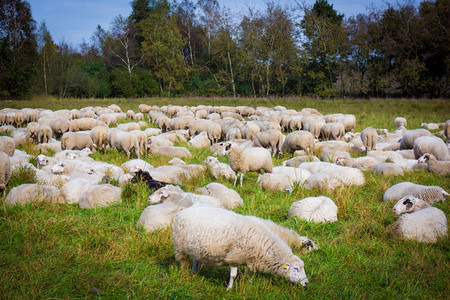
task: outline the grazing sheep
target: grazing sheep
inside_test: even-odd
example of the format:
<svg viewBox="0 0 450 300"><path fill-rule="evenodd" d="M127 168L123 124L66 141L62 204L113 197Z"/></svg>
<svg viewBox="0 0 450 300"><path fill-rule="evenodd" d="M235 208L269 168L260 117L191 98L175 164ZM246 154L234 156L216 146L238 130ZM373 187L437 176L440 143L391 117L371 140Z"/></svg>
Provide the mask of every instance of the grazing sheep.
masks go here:
<svg viewBox="0 0 450 300"><path fill-rule="evenodd" d="M189 116L179 116L181 117L176 117L169 120L169 125L171 130L189 129L189 124L193 119L193 117Z"/></svg>
<svg viewBox="0 0 450 300"><path fill-rule="evenodd" d="M206 131L203 131L201 132L195 136L194 136L189 140L188 145L194 148L206 148L211 146L211 143L208 137L208 135Z"/></svg>
<svg viewBox="0 0 450 300"><path fill-rule="evenodd" d="M302 130L298 130L300 131L295 131L287 135L283 143L281 148L283 153L289 152L293 152L297 150L303 150L309 153L313 150L314 146L314 140L313 136L310 132Z"/></svg>
<svg viewBox="0 0 450 300"><path fill-rule="evenodd" d="M403 127L406 128L407 126L407 122L405 118L403 117L396 117L394 120L394 126L397 128Z"/></svg>
<svg viewBox="0 0 450 300"><path fill-rule="evenodd" d="M427 186L413 183L409 182L402 182L392 186L384 193L383 197L383 201L397 201L401 198L407 195L411 195L417 198L423 199L430 204L432 204L435 202L440 202L445 201L445 196L450 195L444 189L438 186Z"/></svg>
<svg viewBox="0 0 450 300"><path fill-rule="evenodd" d="M255 171L259 173L262 168L266 172L272 172L273 164L271 156L269 151L265 149L257 147L251 147L242 149L236 144L232 142L227 142L223 144L222 152L222 156L228 155L228 157L231 168L236 172L240 172L240 184L241 188L244 175L248 172ZM236 184L236 178L234 184Z"/></svg>
<svg viewBox="0 0 450 300"><path fill-rule="evenodd" d="M427 165L427 170L441 176L449 175L450 173L450 161L438 161L434 155L429 153L425 153L425 154L421 156L418 160L419 163L426 163Z"/></svg>
<svg viewBox="0 0 450 300"><path fill-rule="evenodd" d="M11 137L5 136L0 136L0 151L2 151L8 155L8 156L12 156L14 155L15 145L15 141Z"/></svg>
<svg viewBox="0 0 450 300"><path fill-rule="evenodd" d="M90 148L88 149L93 150L93 143L91 138L89 134L87 133L71 132L67 132L62 136L61 141L61 149L64 150L81 150L85 148Z"/></svg>
<svg viewBox="0 0 450 300"><path fill-rule="evenodd" d="M285 191L292 192L293 187L293 183L289 176L285 174L281 173L276 174L272 173L268 173L264 174L259 174L257 181L257 185L262 189L264 190L281 191Z"/></svg>
<svg viewBox="0 0 450 300"><path fill-rule="evenodd" d="M173 237L176 260L183 263L189 259L193 258L193 271L196 272L199 262L212 267L230 266L230 278L227 290L232 288L234 280L237 274L237 267L242 264L247 266L251 272L273 273L286 278L292 282L307 286L309 282L305 274L303 261L292 253L291 248L268 226L261 219L250 216L243 216L227 210L205 205L197 205L184 209L175 215L173 223Z"/></svg>
<svg viewBox="0 0 450 300"><path fill-rule="evenodd" d="M86 208L105 207L115 203L121 203L121 195L122 189L109 184L102 184L100 185L93 185L89 187L80 195L79 202L79 208Z"/></svg>
<svg viewBox="0 0 450 300"><path fill-rule="evenodd" d="M161 117L156 118L155 122L158 128L160 128L162 132L166 132L170 127L169 125L169 121L170 121L168 117L164 115L160 116Z"/></svg>
<svg viewBox="0 0 450 300"><path fill-rule="evenodd" d="M207 129L207 134L209 139L212 143L216 143L221 137L222 128L221 127L218 123L214 122L211 122L210 126Z"/></svg>
<svg viewBox="0 0 450 300"><path fill-rule="evenodd" d="M268 130L256 133L254 138L253 141L253 146L266 148L270 147L272 152L272 157L273 157L277 154L281 154L282 148L281 150L284 140L285 140L285 136L281 133L281 131L275 129L271 129L269 130Z"/></svg>
<svg viewBox="0 0 450 300"><path fill-rule="evenodd" d="M207 132L208 128L211 126L213 122L209 120L203 119L194 119L188 124L189 132L189 136L191 136L191 137L204 131L205 132Z"/></svg>
<svg viewBox="0 0 450 300"><path fill-rule="evenodd" d="M439 138L434 136L423 136L415 139L413 143L413 148L415 159L417 159L426 153L432 154L437 160L442 161L450 161L450 153L446 143Z"/></svg>
<svg viewBox="0 0 450 300"><path fill-rule="evenodd" d="M282 165L285 166L293 167L297 167L303 162L308 162L317 161L321 161L316 156L308 155L303 155L301 156L296 156L288 160L284 161L283 161Z"/></svg>
<svg viewBox="0 0 450 300"><path fill-rule="evenodd" d="M225 139L229 141L234 140L240 139L242 138L241 131L239 128L233 127L228 130L225 136Z"/></svg>
<svg viewBox="0 0 450 300"><path fill-rule="evenodd" d="M380 163L376 165L374 172L379 175L399 175L403 176L404 172L402 168L398 165L394 163Z"/></svg>
<svg viewBox="0 0 450 300"><path fill-rule="evenodd" d="M58 139L65 133L69 131L71 122L67 119L63 118L57 118L49 123L52 130L54 136Z"/></svg>
<svg viewBox="0 0 450 300"><path fill-rule="evenodd" d="M3 196L5 196L6 186L8 184L10 176L11 176L11 168L10 159L8 155L4 152L0 150L0 188L3 192Z"/></svg>
<svg viewBox="0 0 450 300"><path fill-rule="evenodd" d="M318 139L320 135L322 127L325 123L323 120L310 120L312 121L304 122L303 126L303 130L308 131L312 134L315 139Z"/></svg>
<svg viewBox="0 0 450 300"><path fill-rule="evenodd" d="M95 126L90 132L90 136L92 140L94 145L99 151L103 150L106 151L107 141L108 127L104 126Z"/></svg>
<svg viewBox="0 0 450 300"><path fill-rule="evenodd" d="M316 197L308 197L293 203L288 211L289 217L297 217L309 221L325 223L328 222L333 222L337 221L337 214L338 208L334 202L330 198L323 196Z"/></svg>
<svg viewBox="0 0 450 300"><path fill-rule="evenodd" d="M366 153L370 151L374 150L377 143L378 137L377 131L373 128L371 127L366 127L361 133L360 137L362 141L366 151Z"/></svg>
<svg viewBox="0 0 450 300"><path fill-rule="evenodd" d="M428 130L424 129L415 129L413 130L407 130L403 135L402 139L400 140L400 144L399 149L402 150L409 149L413 149L413 144L415 139L422 136L430 136L432 135Z"/></svg>
<svg viewBox="0 0 450 300"><path fill-rule="evenodd" d="M232 209L244 205L243 200L237 192L219 183L213 182L208 184L203 187L196 190L200 195L205 195L214 197L222 201L226 209Z"/></svg>
<svg viewBox="0 0 450 300"><path fill-rule="evenodd" d="M131 154L130 151L134 148L135 153L138 159L140 159L140 154L141 152L140 143L138 138L134 133L130 132L118 130L120 131L116 132L114 137L112 146L120 150L118 151L123 150L126 154L129 159Z"/></svg>
<svg viewBox="0 0 450 300"><path fill-rule="evenodd" d="M247 123L241 130L242 138L252 140L254 140L256 134L261 130L259 126L254 122L247 122Z"/></svg>
<svg viewBox="0 0 450 300"><path fill-rule="evenodd" d="M18 186L11 189L5 199L5 204L10 205L14 205L18 204L23 205L27 203L47 202L52 203L64 203L64 199L60 193L60 191L57 187L49 185L29 184L23 184Z"/></svg>
<svg viewBox="0 0 450 300"><path fill-rule="evenodd" d="M237 179L237 178L236 174L230 166L230 165L223 163L219 162L217 158L212 156L208 156L205 160L204 163L208 165L210 167L212 175L216 178L220 177L224 177L226 179L233 179L235 183Z"/></svg>
<svg viewBox="0 0 450 300"><path fill-rule="evenodd" d="M339 122L332 122L328 123L325 123L321 128L321 137L327 140L331 139L334 140L339 140L344 136L345 132L345 128L343 124Z"/></svg>
<svg viewBox="0 0 450 300"><path fill-rule="evenodd" d="M393 211L396 215L404 213L396 222L392 227L392 235L399 236L405 239L417 240L419 242L428 242L432 243L437 242L439 238L447 236L447 219L442 210L431 206L423 200L413 197L415 196L408 195L399 200L393 207Z"/></svg>
<svg viewBox="0 0 450 300"><path fill-rule="evenodd" d="M136 130L140 130L141 128L139 124L135 122L130 122L128 123L123 123L118 125L117 128L118 129L122 131L124 131L128 132Z"/></svg>
<svg viewBox="0 0 450 300"><path fill-rule="evenodd" d="M147 136L143 131L139 130L134 130L129 132L134 135L136 137L138 144L139 149L139 153L140 155L144 154L146 158L148 150L148 145Z"/></svg>
<svg viewBox="0 0 450 300"><path fill-rule="evenodd" d="M150 153L155 154L160 154L160 155L173 158L174 157L180 157L178 158L187 157L192 157L192 155L188 149L184 147L168 146L157 146L149 143L148 148L150 152Z"/></svg>
<svg viewBox="0 0 450 300"><path fill-rule="evenodd" d="M127 118L131 119L132 120L136 119L135 118L135 114L133 110L128 110L126 113Z"/></svg>
<svg viewBox="0 0 450 300"><path fill-rule="evenodd" d="M38 139L37 137L38 143L48 143L49 141L52 137L52 130L50 126L45 124L41 124L38 128L37 131Z"/></svg>
<svg viewBox="0 0 450 300"><path fill-rule="evenodd" d="M37 130L39 126L39 123L35 122L29 122L27 126L27 138L31 140L33 142L37 143L38 137Z"/></svg>
<svg viewBox="0 0 450 300"><path fill-rule="evenodd" d="M73 132L76 131L89 131L95 127L96 126L101 125L106 126L106 123L103 122L99 120L91 118L78 118L80 119L75 119L70 122L70 126L69 131Z"/></svg>

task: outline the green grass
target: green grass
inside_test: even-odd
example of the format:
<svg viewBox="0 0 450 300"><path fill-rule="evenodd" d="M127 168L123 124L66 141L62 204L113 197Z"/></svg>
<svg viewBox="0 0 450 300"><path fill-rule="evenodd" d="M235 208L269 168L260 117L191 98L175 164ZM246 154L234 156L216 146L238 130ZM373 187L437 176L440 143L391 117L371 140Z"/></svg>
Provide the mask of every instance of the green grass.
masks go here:
<svg viewBox="0 0 450 300"><path fill-rule="evenodd" d="M399 182L408 181L428 185L438 185L450 192L450 176L439 177L422 170L399 176L379 176L365 171L366 183L365 187L349 187L332 190L304 190L297 186L291 194L283 192L261 191L256 185L257 174L246 174L243 187L234 187L244 200L245 205L234 210L239 213L254 215L272 220L314 240L321 249L308 253L296 252L304 261L310 284L306 289L273 275L256 274L251 278L241 266L232 291L226 291L229 268L202 268L198 274L192 274L187 268L182 269L175 260L170 229L149 233L136 230L136 223L147 203L148 192L145 184L128 184L123 188L122 203L105 208L82 210L75 205L66 205L41 203L10 207L0 197L0 296L5 299L55 298L150 299L158 298L231 299L286 299L373 298L377 299L402 298L448 299L450 272L450 243L447 237L432 245L389 237L390 228L398 217L391 213L392 203L383 203L382 197L386 189ZM0 102L0 107L40 107L53 109L118 104L124 112L128 109L136 110L140 103L163 105L167 104L192 105L202 104L268 106L281 105L299 110L304 107L314 107L324 114L340 112L356 114L358 131L367 126L392 129L395 116L406 116L410 128L418 128L422 122L442 122L450 118L449 100L343 100L283 99L206 99L198 98L109 100L44 100ZM287 217L287 211L292 203L305 197L320 195L329 196L339 207L337 223L317 224ZM96 159L119 165L128 160L124 154L115 150L108 150L106 154L97 152L92 156ZM184 191L192 191L214 180L210 173L183 182ZM33 174L25 169L14 174L6 191L21 183L33 182ZM201 163L210 154L207 150L190 149L194 156L186 163ZM156 155L150 155L145 159L154 166L165 165L169 159ZM448 201L434 205L449 215L450 207ZM23 148L35 155L40 153L26 143ZM291 155L274 159L274 165L279 165ZM232 182L220 179L216 180L232 188Z"/></svg>

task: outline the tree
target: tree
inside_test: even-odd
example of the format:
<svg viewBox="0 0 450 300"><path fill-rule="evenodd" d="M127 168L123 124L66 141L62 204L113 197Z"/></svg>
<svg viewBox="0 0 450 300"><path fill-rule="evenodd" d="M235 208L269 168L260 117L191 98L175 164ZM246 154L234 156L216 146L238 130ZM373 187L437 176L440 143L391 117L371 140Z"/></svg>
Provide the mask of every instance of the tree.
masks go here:
<svg viewBox="0 0 450 300"><path fill-rule="evenodd" d="M47 28L45 21L40 24L37 34L37 39L39 58L39 66L37 72L38 77L36 81L39 87L42 81L43 86L40 92L43 91L46 96L52 89L52 83L53 65L56 53L56 46L52 38L50 33Z"/></svg>
<svg viewBox="0 0 450 300"><path fill-rule="evenodd" d="M37 46L35 34L35 22L32 18L30 6L26 1L18 0L0 0L0 95L7 96L17 96L26 95L30 93L36 69L37 51Z"/></svg>

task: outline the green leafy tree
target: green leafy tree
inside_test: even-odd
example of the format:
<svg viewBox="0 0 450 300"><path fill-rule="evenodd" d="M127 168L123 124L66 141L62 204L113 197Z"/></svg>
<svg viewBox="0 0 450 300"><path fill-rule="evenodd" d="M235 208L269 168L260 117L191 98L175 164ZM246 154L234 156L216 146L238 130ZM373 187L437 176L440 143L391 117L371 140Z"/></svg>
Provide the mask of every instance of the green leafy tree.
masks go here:
<svg viewBox="0 0 450 300"><path fill-rule="evenodd" d="M53 83L52 80L54 73L53 66L56 54L56 45L53 40L50 33L47 28L45 21L41 23L37 32L38 52L39 55L37 72L36 87L38 93L44 93L44 95L48 95L52 88Z"/></svg>

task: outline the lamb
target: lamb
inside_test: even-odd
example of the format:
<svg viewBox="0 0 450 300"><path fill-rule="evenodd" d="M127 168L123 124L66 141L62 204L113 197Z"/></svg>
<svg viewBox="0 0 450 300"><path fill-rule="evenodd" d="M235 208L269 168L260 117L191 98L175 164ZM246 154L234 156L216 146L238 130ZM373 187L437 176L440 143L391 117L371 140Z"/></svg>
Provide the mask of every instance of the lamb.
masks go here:
<svg viewBox="0 0 450 300"><path fill-rule="evenodd" d="M105 207L115 203L121 203L121 195L122 189L109 184L102 184L100 185L94 185L90 186L80 195L79 204L79 208L85 209L86 208Z"/></svg>
<svg viewBox="0 0 450 300"><path fill-rule="evenodd" d="M108 127L104 126L96 126L91 130L90 134L93 144L99 151L104 150L102 151L106 152L107 141Z"/></svg>
<svg viewBox="0 0 450 300"><path fill-rule="evenodd" d="M11 176L11 168L10 159L8 155L4 152L0 150L0 188L3 192L3 196L5 196L6 186L8 184L10 176Z"/></svg>
<svg viewBox="0 0 450 300"><path fill-rule="evenodd" d="M11 189L5 199L5 204L10 205L24 205L27 203L47 202L52 203L64 203L64 199L60 193L60 191L57 187L48 185L30 184L23 184L18 186Z"/></svg>
<svg viewBox="0 0 450 300"><path fill-rule="evenodd" d="M85 148L90 148L88 149L93 150L93 143L91 138L89 134L87 133L71 132L67 132L62 136L61 141L61 149L64 150L73 150L73 149L77 150L81 150Z"/></svg>
<svg viewBox="0 0 450 300"><path fill-rule="evenodd" d="M400 145L399 149L402 150L409 149L413 149L413 144L415 139L421 136L430 136L432 135L428 130L424 129L415 129L413 130L408 130L404 133L402 138L400 141Z"/></svg>
<svg viewBox="0 0 450 300"><path fill-rule="evenodd" d="M65 133L69 131L71 122L67 119L63 118L57 118L49 123L52 130L54 136L58 139Z"/></svg>
<svg viewBox="0 0 450 300"><path fill-rule="evenodd" d="M260 219L252 216L243 216L227 210L204 205L195 205L181 211L175 215L173 223L173 238L175 249L175 256L177 261L181 261L182 264L190 258L193 258L193 272L197 271L198 263L216 267L223 266L230 266L230 278L227 290L232 288L234 280L237 274L237 267L242 264L247 265L251 272L273 273L286 278L292 282L307 286L309 282L305 274L303 261L292 253L291 248Z"/></svg>
<svg viewBox="0 0 450 300"><path fill-rule="evenodd" d="M343 124L339 122L332 122L328 123L325 123L321 128L321 134L322 138L327 139L339 140L344 136L345 132L345 128Z"/></svg>
<svg viewBox="0 0 450 300"><path fill-rule="evenodd" d="M378 137L378 135L375 129L371 127L366 127L361 133L360 137L366 150L366 153L370 151L374 150L377 143Z"/></svg>
<svg viewBox="0 0 450 300"><path fill-rule="evenodd" d="M293 203L288 211L289 217L297 217L309 221L324 223L329 222L333 222L337 221L337 214L338 208L334 202L330 198L323 196L316 197L308 197Z"/></svg>
<svg viewBox="0 0 450 300"><path fill-rule="evenodd" d="M15 146L15 142L13 138L6 136L0 136L0 151L2 151L8 155L9 156L13 156L14 154Z"/></svg>
<svg viewBox="0 0 450 300"><path fill-rule="evenodd" d="M270 129L272 130L268 130L256 133L254 138L253 141L253 146L258 147L264 147L262 148L270 147L272 152L272 157L273 157L277 154L281 154L281 150L285 137L281 132L281 131L274 129Z"/></svg>
<svg viewBox="0 0 450 300"><path fill-rule="evenodd" d="M417 159L426 153L432 154L437 160L442 161L450 161L450 153L448 148L444 141L438 137L432 136L423 136L415 139L413 143L413 148L415 159Z"/></svg>
<svg viewBox="0 0 450 300"><path fill-rule="evenodd" d="M448 193L442 188L438 186L427 186L413 183L409 182L402 182L392 186L384 193L383 197L383 201L397 201L401 198L407 195L411 195L417 198L422 199L430 204L437 202L445 201L445 196L449 196L450 194Z"/></svg>
<svg viewBox="0 0 450 300"><path fill-rule="evenodd" d="M38 143L48 143L51 138L53 133L51 128L50 126L45 124L41 124L38 128L37 130L38 138L37 137Z"/></svg>
<svg viewBox="0 0 450 300"><path fill-rule="evenodd" d="M438 161L434 155L429 153L425 153L425 154L421 156L418 160L419 163L426 163L427 165L427 170L441 176L449 175L450 173L450 161L446 160L446 161Z"/></svg>
<svg viewBox="0 0 450 300"><path fill-rule="evenodd" d="M236 174L230 166L230 165L223 163L219 162L217 158L212 156L208 156L205 160L204 163L208 165L210 167L212 175L216 178L220 177L224 177L226 179L232 179L236 182L237 178Z"/></svg>
<svg viewBox="0 0 450 300"><path fill-rule="evenodd" d="M288 175L280 173L275 174L273 173L268 173L264 174L260 174L257 180L257 184L260 188L264 190L266 189L276 191L287 191L291 193L293 189L293 183L290 179Z"/></svg>
<svg viewBox="0 0 450 300"><path fill-rule="evenodd" d="M302 130L298 130L300 131L295 131L287 135L282 145L281 149L283 153L289 152L293 152L297 150L303 150L307 152L308 153L312 152L312 151L314 147L314 140L313 136L310 132Z"/></svg>
<svg viewBox="0 0 450 300"><path fill-rule="evenodd" d="M151 154L158 154L169 157L173 158L174 157L180 157L178 158L187 157L192 157L192 155L188 149L184 147L168 146L157 146L149 143L148 148Z"/></svg>
<svg viewBox="0 0 450 300"><path fill-rule="evenodd" d="M403 127L406 128L407 126L407 122L405 118L403 117L396 117L394 120L394 126L397 128Z"/></svg>
<svg viewBox="0 0 450 300"><path fill-rule="evenodd" d="M256 171L259 173L262 168L266 172L272 172L273 164L270 152L265 149L257 147L250 147L242 150L239 146L232 142L224 142L222 150L222 156L228 155L230 165L234 172L240 172L240 186L242 187L243 178L246 172ZM234 184L236 184L236 178Z"/></svg>
<svg viewBox="0 0 450 300"><path fill-rule="evenodd" d="M203 131L193 137L189 140L188 145L194 148L206 148L211 146L211 143L208 137L208 135L206 131Z"/></svg>
<svg viewBox="0 0 450 300"><path fill-rule="evenodd" d="M399 200L393 207L393 212L397 215L402 213L406 213L401 216L392 227L392 235L399 236L405 239L410 239L422 242L433 243L438 241L438 239L447 236L447 218L443 211L430 205L424 201L413 196L409 195Z"/></svg>
<svg viewBox="0 0 450 300"><path fill-rule="evenodd" d="M222 201L226 209L231 209L235 208L239 206L243 206L244 204L243 200L237 192L227 187L222 184L215 182L213 182L208 184L201 188L199 188L195 191L201 195L205 195L214 197Z"/></svg>

